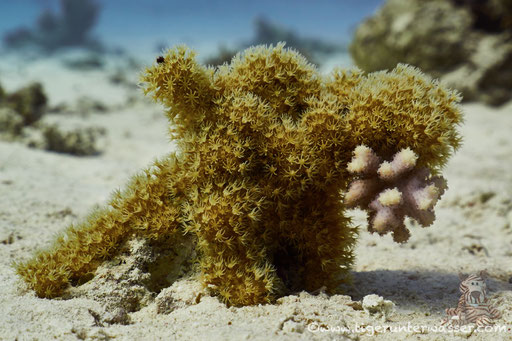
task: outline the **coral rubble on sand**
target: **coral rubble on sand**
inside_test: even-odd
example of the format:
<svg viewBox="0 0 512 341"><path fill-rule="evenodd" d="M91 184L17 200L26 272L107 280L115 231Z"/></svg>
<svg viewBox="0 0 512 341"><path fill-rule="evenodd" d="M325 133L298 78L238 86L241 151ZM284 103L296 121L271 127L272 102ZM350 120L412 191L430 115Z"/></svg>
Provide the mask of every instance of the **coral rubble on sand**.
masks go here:
<svg viewBox="0 0 512 341"><path fill-rule="evenodd" d="M105 130L100 127L82 127L71 130L66 130L56 124L51 124L43 123L42 120L46 113L47 99L42 86L38 83L33 83L12 93L5 93L0 87L0 140L21 142L31 147L46 150L75 155L93 155L100 152L97 143L98 138L105 134Z"/></svg>

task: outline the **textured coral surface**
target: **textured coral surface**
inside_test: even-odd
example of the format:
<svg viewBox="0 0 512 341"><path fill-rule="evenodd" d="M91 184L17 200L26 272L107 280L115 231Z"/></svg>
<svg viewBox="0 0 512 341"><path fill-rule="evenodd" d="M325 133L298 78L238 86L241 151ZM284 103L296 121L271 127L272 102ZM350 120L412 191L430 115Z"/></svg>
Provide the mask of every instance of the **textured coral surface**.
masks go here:
<svg viewBox="0 0 512 341"><path fill-rule="evenodd" d="M80 283L93 274L98 265L118 252L120 245L135 235L162 242L177 233L187 233L195 237L197 257L203 283L229 304L242 305L270 302L285 292L305 289L311 291L324 287L331 292L348 279L348 271L353 260L353 249L357 230L345 215L344 195L353 176L348 165L357 146L364 144L384 160L390 160L394 154L408 147L417 155L416 165L436 175L460 142L456 129L461 120L458 95L433 81L414 68L401 64L391 71L365 75L357 70L347 71L336 70L330 77L323 77L301 56L281 45L274 47L253 47L236 56L230 64L214 69L205 68L197 63L193 52L184 47L173 48L146 70L142 78L145 92L164 105L170 124L170 135L179 148L133 178L125 190L116 193L107 207L93 212L87 220L78 226L72 226L47 250L41 251L30 261L17 265L18 272L41 297L60 296L68 285Z"/></svg>
<svg viewBox="0 0 512 341"><path fill-rule="evenodd" d="M415 167L418 156L409 148L403 149L394 156L391 162L386 161L380 162L380 158L368 147L361 145L356 148L353 159L348 166L349 172L357 174L358 178L351 183L345 197L345 203L347 207L357 207L370 210L370 219L369 230L384 234L393 230L393 239L397 242L404 242L408 240L410 235L404 224L405 215L413 218L425 227L431 225L435 219L433 208L437 201L447 188L445 178L438 176L430 176L429 169Z"/></svg>

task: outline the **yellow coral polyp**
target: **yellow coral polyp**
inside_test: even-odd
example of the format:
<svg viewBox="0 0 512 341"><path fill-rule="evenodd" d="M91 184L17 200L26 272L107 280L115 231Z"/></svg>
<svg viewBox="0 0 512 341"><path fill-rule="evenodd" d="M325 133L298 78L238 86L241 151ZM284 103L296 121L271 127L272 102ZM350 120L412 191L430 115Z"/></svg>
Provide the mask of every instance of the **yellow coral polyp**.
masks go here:
<svg viewBox="0 0 512 341"><path fill-rule="evenodd" d="M203 67L195 61L195 53L183 46L170 49L160 61L147 68L142 76L143 90L164 106L169 121L171 138L176 141L178 150L155 163L142 173L133 177L126 190L116 192L106 208L94 212L80 225L66 230L53 246L24 263L17 264L17 272L40 297L60 296L70 283L75 283L94 271L104 259L114 256L126 240L135 235L160 240L182 233L194 234L202 282L228 304L245 305L271 302L286 292L301 290L313 291L325 287L328 292L336 292L340 283L348 281L357 231L345 214L343 199L353 175L347 168L354 151L364 153L363 144L385 159L409 146L418 156L418 164L437 173L461 141L455 129L461 121L458 95L432 80L413 67L400 65L393 70L365 75L357 69L349 71L335 70L330 77L321 76L315 68L296 52L279 44L275 46L256 46L238 54L231 62L216 69ZM363 166L354 163L350 166L355 170Z"/></svg>

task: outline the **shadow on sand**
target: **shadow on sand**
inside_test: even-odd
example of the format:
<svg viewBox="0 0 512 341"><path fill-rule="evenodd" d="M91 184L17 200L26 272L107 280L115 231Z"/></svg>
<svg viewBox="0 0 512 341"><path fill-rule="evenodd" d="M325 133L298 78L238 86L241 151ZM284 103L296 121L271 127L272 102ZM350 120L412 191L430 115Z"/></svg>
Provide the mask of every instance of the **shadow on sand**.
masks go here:
<svg viewBox="0 0 512 341"><path fill-rule="evenodd" d="M378 270L363 272L353 272L353 285L344 290L345 294L351 296L353 300L360 300L365 296L371 294L376 294L392 301L401 309L409 310L410 309L417 311L419 306L425 312L437 314L444 314L445 309L451 307L456 307L460 296L459 287L460 282L458 273L445 273L428 270L419 269L410 271L388 270ZM512 284L493 278L492 273L486 281L487 283L488 294L492 297L496 292L512 290Z"/></svg>

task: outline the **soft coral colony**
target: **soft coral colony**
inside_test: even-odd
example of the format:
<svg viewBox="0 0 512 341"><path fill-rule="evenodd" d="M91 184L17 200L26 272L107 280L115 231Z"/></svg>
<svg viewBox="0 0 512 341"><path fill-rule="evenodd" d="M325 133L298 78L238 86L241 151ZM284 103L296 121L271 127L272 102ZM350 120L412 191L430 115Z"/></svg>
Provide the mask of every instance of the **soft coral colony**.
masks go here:
<svg viewBox="0 0 512 341"><path fill-rule="evenodd" d="M155 240L183 233L194 236L202 282L228 304L245 305L269 302L291 290L314 290L324 287L331 293L348 278L357 231L345 214L347 208L357 206L369 211L369 230L384 234L391 231L396 242L407 241L409 234L402 220L408 215L427 227L434 221L433 206L447 186L438 172L461 141L456 129L462 120L458 94L445 88L411 66L401 65L390 71L365 74L357 70L336 70L328 77L323 76L299 54L279 43L276 47L257 46L239 53L231 62L216 69L204 67L196 62L194 53L182 46L171 49L143 74L144 91L165 106L172 138L177 144L177 150L133 178L124 191L116 192L106 208L94 212L81 225L69 227L49 249L41 251L26 263L17 264L17 271L40 297L54 297L62 294L67 286L91 275L101 262L114 256L123 243L134 236Z"/></svg>

